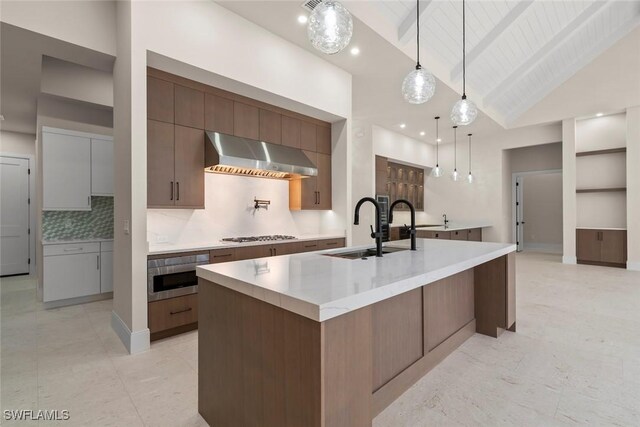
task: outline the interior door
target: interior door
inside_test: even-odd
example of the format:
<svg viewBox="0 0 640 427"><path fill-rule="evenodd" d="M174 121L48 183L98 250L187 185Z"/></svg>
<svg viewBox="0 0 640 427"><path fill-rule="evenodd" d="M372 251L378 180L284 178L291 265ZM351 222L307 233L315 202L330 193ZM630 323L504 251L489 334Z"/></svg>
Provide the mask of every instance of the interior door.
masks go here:
<svg viewBox="0 0 640 427"><path fill-rule="evenodd" d="M29 163L28 159L7 157L1 156L0 162L0 276L29 273Z"/></svg>
<svg viewBox="0 0 640 427"><path fill-rule="evenodd" d="M524 209L523 206L523 177L517 175L515 186L515 236L517 248L518 253L522 251L524 246L524 226L525 224L523 216Z"/></svg>

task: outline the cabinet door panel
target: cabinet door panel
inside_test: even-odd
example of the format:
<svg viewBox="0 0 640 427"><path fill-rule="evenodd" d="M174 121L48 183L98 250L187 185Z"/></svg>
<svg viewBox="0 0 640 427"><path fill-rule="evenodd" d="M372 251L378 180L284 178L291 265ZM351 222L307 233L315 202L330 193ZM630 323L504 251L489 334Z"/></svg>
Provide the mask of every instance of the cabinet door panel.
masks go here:
<svg viewBox="0 0 640 427"><path fill-rule="evenodd" d="M198 208L204 208L204 131L201 130L175 125L175 156L176 206Z"/></svg>
<svg viewBox="0 0 640 427"><path fill-rule="evenodd" d="M316 126L317 134L317 146L316 150L318 153L331 154L331 128L327 127L320 126Z"/></svg>
<svg viewBox="0 0 640 427"><path fill-rule="evenodd" d="M597 262L601 260L601 244L599 237L600 230L584 229L576 229L576 254L579 261Z"/></svg>
<svg viewBox="0 0 640 427"><path fill-rule="evenodd" d="M103 251L100 255L100 292L102 293L113 292L113 252L109 251Z"/></svg>
<svg viewBox="0 0 640 427"><path fill-rule="evenodd" d="M174 84L169 82L152 77L148 77L147 84L147 109L148 119L156 120L168 123L174 123Z"/></svg>
<svg viewBox="0 0 640 427"><path fill-rule="evenodd" d="M147 133L148 138L147 145L147 185L148 207L170 207L175 205L174 188L174 125L152 120L148 120Z"/></svg>
<svg viewBox="0 0 640 427"><path fill-rule="evenodd" d="M627 235L626 231L620 230L601 230L601 261L603 262L621 264L625 264L627 260Z"/></svg>
<svg viewBox="0 0 640 427"><path fill-rule="evenodd" d="M238 102L234 102L234 135L257 140L259 137L259 109L256 107L248 105Z"/></svg>
<svg viewBox="0 0 640 427"><path fill-rule="evenodd" d="M450 233L451 237L451 240L468 240L468 230L459 230L457 231L453 231Z"/></svg>
<svg viewBox="0 0 640 427"><path fill-rule="evenodd" d="M175 124L192 127L200 129L204 129L204 93L200 91L182 86L176 84L175 89Z"/></svg>
<svg viewBox="0 0 640 427"><path fill-rule="evenodd" d="M215 249L210 251L210 263L214 264L216 263L220 263L234 261L236 260L236 253L234 247L229 249Z"/></svg>
<svg viewBox="0 0 640 427"><path fill-rule="evenodd" d="M114 194L114 148L112 140L91 139L91 191L92 195L104 195L109 196Z"/></svg>
<svg viewBox="0 0 640 427"><path fill-rule="evenodd" d="M227 99L207 93L205 96L205 129L222 133L232 135L234 131L234 104L232 100Z"/></svg>
<svg viewBox="0 0 640 427"><path fill-rule="evenodd" d="M318 170L317 183L317 209L330 210L332 206L332 194L331 187L332 183L331 174L331 155L325 154L317 153L317 166Z"/></svg>
<svg viewBox="0 0 640 427"><path fill-rule="evenodd" d="M482 241L482 229L480 228L474 228L476 229L471 229L467 230L468 237L467 238L468 241L478 241L478 242Z"/></svg>
<svg viewBox="0 0 640 427"><path fill-rule="evenodd" d="M306 151L317 152L317 142L316 125L305 121L301 121L300 126L300 148Z"/></svg>
<svg viewBox="0 0 640 427"><path fill-rule="evenodd" d="M301 209L315 209L318 207L317 200L318 200L317 191L319 176L317 177L309 177L301 179ZM318 154L314 152L305 151L305 153L316 167L318 167ZM320 176L320 169L318 173Z"/></svg>
<svg viewBox="0 0 640 427"><path fill-rule="evenodd" d="M91 188L91 147L90 138L74 136L43 132L42 156L43 160L43 210L91 210L90 200Z"/></svg>
<svg viewBox="0 0 640 427"><path fill-rule="evenodd" d="M240 247L236 248L236 260L242 260L260 258L264 257L268 257L272 255L271 246L269 245L257 245L259 246L254 246Z"/></svg>
<svg viewBox="0 0 640 427"><path fill-rule="evenodd" d="M282 145L284 145L296 148L300 148L300 140L301 136L300 125L300 120L286 116L282 115Z"/></svg>
<svg viewBox="0 0 640 427"><path fill-rule="evenodd" d="M92 295L100 293L100 284L99 253L52 256L43 257L43 301L46 302Z"/></svg>
<svg viewBox="0 0 640 427"><path fill-rule="evenodd" d="M276 112L260 109L259 112L259 120L260 140L266 142L277 144L282 144L282 116Z"/></svg>

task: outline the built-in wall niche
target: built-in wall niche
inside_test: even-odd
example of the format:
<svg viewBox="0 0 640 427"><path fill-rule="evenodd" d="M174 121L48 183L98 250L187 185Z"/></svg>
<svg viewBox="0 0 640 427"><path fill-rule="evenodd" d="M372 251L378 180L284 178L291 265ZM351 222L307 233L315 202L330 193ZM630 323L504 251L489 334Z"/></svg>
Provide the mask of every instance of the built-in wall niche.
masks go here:
<svg viewBox="0 0 640 427"><path fill-rule="evenodd" d="M424 191L425 169L418 167L400 163L382 156L376 156L376 195L388 195L390 204L399 199L409 200L417 211L424 211ZM397 206L394 210L409 210L406 205L402 204Z"/></svg>

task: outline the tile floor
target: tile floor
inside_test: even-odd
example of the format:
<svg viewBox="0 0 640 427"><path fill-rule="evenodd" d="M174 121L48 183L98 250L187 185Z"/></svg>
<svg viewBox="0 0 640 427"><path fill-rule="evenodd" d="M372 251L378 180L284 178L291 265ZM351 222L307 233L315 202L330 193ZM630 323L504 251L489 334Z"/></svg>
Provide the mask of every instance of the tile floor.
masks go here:
<svg viewBox="0 0 640 427"><path fill-rule="evenodd" d="M562 265L558 256L539 254L519 254L517 260L517 333L505 333L498 340L476 334L375 419L374 427L472 425L495 426L546 426L582 424L640 426L640 273L599 267ZM111 300L46 311L36 302L34 282L24 277L3 279L0 283L0 405L1 409L68 409L72 418L65 422L30 423L1 421L2 425L127 426L206 426L197 411L197 331L153 343L150 352L129 356L110 327Z"/></svg>

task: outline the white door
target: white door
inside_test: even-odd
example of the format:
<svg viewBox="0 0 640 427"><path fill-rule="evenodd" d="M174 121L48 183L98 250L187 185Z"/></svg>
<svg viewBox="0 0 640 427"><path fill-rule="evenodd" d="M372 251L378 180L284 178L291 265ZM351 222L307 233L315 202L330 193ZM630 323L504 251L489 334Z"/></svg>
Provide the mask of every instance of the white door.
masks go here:
<svg viewBox="0 0 640 427"><path fill-rule="evenodd" d="M114 151L113 140L91 139L91 191L92 195L105 196L112 196L114 193Z"/></svg>
<svg viewBox="0 0 640 427"><path fill-rule="evenodd" d="M525 222L523 216L524 209L523 202L523 183L524 181L522 176L516 176L516 186L515 190L516 194L516 204L515 208L516 216L515 220L516 232L516 243L518 252L522 251L524 246L524 228Z"/></svg>
<svg viewBox="0 0 640 427"><path fill-rule="evenodd" d="M30 273L29 272L29 159L16 158L1 156L0 161L0 276Z"/></svg>
<svg viewBox="0 0 640 427"><path fill-rule="evenodd" d="M89 138L55 133L43 132L42 156L43 160L43 210L91 210L91 143Z"/></svg>

